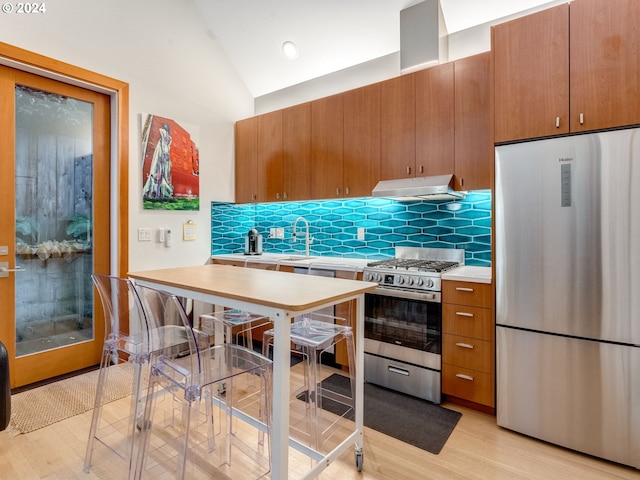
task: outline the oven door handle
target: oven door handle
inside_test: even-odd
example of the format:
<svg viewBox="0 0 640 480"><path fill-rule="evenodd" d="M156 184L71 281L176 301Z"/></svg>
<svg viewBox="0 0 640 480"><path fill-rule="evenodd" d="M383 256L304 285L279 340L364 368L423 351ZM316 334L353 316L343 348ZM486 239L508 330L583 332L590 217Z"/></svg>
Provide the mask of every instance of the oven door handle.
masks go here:
<svg viewBox="0 0 640 480"><path fill-rule="evenodd" d="M426 301L430 302L441 303L441 296L440 292L418 292L399 289L395 289L384 287L378 287L369 294L401 298Z"/></svg>

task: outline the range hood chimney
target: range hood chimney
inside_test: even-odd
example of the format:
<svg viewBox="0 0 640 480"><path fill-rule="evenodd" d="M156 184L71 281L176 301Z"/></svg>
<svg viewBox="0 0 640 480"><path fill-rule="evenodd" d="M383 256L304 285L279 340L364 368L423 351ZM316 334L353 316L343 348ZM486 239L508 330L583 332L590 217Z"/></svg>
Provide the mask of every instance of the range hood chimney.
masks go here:
<svg viewBox="0 0 640 480"><path fill-rule="evenodd" d="M372 197L388 197L403 201L407 201L419 199L432 200L449 200L465 198L467 192L457 191L453 190L452 185L453 174L441 175L422 177L414 177L392 180L384 180L379 182L374 188L372 192Z"/></svg>
<svg viewBox="0 0 640 480"><path fill-rule="evenodd" d="M439 0L425 0L405 9L400 12L400 59L401 73L405 74L439 64L448 62L448 40L447 31Z"/></svg>

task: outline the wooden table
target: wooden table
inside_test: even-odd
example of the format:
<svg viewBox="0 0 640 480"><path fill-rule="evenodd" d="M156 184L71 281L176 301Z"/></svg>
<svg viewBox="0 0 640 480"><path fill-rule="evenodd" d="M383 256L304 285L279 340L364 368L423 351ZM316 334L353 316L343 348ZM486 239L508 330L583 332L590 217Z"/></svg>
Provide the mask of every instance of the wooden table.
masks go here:
<svg viewBox="0 0 640 480"><path fill-rule="evenodd" d="M302 479L314 478L351 446L356 445L356 451L362 448L363 423L364 365L364 293L377 287L376 283L316 276L296 275L290 273L213 264L207 265L134 272L128 274L137 284L158 288L176 295L210 304L239 309L271 317L274 323L273 386L273 419L271 435L272 449L272 479L288 479L288 463L289 445L296 447L317 461L315 465ZM351 300L356 300L356 393L355 430L328 455L321 455L289 438L290 356L290 323L294 316Z"/></svg>

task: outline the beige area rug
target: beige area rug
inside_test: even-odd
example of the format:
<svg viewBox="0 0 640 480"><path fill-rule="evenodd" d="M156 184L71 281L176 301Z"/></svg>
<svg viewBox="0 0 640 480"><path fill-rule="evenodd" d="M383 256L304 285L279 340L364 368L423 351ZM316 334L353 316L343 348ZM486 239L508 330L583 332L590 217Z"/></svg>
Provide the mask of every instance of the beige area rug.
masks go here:
<svg viewBox="0 0 640 480"><path fill-rule="evenodd" d="M93 408L94 404L99 370L89 372L16 394L11 396L11 416L6 432L11 437L39 429L73 416L81 414ZM133 367L127 363L109 367L107 386L105 393L105 402L111 402L131 394L133 379Z"/></svg>

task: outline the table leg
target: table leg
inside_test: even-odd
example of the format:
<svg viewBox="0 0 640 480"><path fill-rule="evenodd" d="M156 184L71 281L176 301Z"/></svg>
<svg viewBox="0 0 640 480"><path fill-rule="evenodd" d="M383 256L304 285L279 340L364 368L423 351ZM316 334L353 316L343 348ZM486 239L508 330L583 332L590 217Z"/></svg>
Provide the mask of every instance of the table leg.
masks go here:
<svg viewBox="0 0 640 480"><path fill-rule="evenodd" d="M273 365L273 400L272 405L273 413L271 439L272 445L272 479L288 479L288 454L289 420L290 372L290 318L285 312L281 311L272 319L274 324Z"/></svg>

